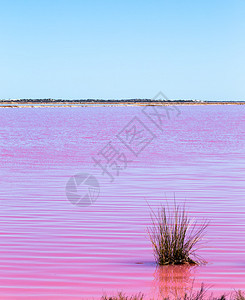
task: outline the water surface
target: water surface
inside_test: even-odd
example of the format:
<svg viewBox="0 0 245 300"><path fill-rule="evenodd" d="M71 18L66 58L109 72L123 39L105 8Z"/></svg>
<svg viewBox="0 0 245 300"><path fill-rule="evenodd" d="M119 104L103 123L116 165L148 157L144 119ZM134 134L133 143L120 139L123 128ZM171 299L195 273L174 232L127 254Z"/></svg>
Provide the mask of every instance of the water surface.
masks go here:
<svg viewBox="0 0 245 300"><path fill-rule="evenodd" d="M0 299L97 299L104 293L110 294L122 290L129 294L141 291L149 297L174 291L181 293L193 284L197 287L203 282L216 294L234 289L245 289L245 207L244 203L245 197L245 115L244 106L234 105L179 106L180 114L176 114L177 110L170 111L170 118L164 117L161 129L144 114L141 107L91 107L69 108L1 108L0 129L1 163L0 269ZM175 197L178 203L186 203L189 213L200 221L204 218L210 220L203 247L198 253L208 261L207 265L198 267L176 267L156 268L150 243L147 237L146 228L150 223L148 202L154 210L162 203L172 205ZM77 207L67 200L65 187L70 177L78 173L90 173L96 177L100 185L100 195L93 205L86 207ZM154 137L137 156L116 137L125 134L125 126L135 117L144 124L147 138ZM113 179L106 174L102 175L102 169L92 160L99 157L109 142L128 161L118 171L113 164L110 170L113 174ZM80 193L84 193L84 186L80 186ZM134 145L137 152L140 146Z"/></svg>

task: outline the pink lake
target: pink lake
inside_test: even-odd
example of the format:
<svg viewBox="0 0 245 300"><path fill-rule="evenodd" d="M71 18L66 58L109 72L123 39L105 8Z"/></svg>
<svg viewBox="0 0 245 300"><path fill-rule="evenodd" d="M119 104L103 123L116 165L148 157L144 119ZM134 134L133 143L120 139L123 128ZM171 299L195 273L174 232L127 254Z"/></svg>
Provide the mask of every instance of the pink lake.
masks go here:
<svg viewBox="0 0 245 300"><path fill-rule="evenodd" d="M0 222L0 300L37 299L59 299L63 300L98 299L104 294L112 295L121 290L129 294L143 292L147 299L177 290L181 292L192 285L197 288L203 283L216 295L231 292L235 289L245 289L245 106L233 105L178 106L179 114L175 108L162 118L161 128L148 117L153 108L148 106L148 116L144 114L141 107L91 107L69 108L1 108L0 129L1 177L0 200L1 209ZM174 197L179 204L185 203L190 214L199 220L208 219L210 223L199 253L208 263L197 267L172 267L156 268L150 242L147 236L146 228L150 223L148 202L155 210L161 204L174 204ZM95 176L99 183L100 193L94 204L89 206L74 206L66 197L66 185L71 176L80 173L87 173ZM112 146L118 158L120 154L121 169L113 165L109 168L113 179L94 163L94 158L99 158L108 145ZM122 141L128 124L141 126L141 139L130 147ZM151 114L153 120L157 120L157 115ZM80 193L85 192L82 184Z"/></svg>

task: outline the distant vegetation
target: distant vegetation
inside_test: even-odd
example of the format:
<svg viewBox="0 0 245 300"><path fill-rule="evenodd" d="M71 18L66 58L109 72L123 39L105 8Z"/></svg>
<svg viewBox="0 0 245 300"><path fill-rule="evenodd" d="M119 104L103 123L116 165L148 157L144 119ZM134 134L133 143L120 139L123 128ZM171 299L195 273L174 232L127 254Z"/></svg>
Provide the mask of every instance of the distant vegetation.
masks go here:
<svg viewBox="0 0 245 300"><path fill-rule="evenodd" d="M122 99L118 100L112 99L104 100L106 99L75 99L71 100L63 99L54 99L49 98L45 99L1 99L0 102L1 107L5 107L34 106L57 106L71 107L75 106L100 105L106 106L121 105L149 106L174 105L224 105L230 104L245 105L245 101L212 101L190 100L181 100L183 99L175 100L164 100L142 99Z"/></svg>
<svg viewBox="0 0 245 300"><path fill-rule="evenodd" d="M112 99L104 100L106 99L76 99L72 100L60 99L54 99L48 98L46 99L15 99L3 100L5 99L0 100L2 102L8 102L27 103L61 103L66 102L89 103L118 103L124 102L129 103L138 103L143 102L141 103L156 102L173 102L171 101L178 102L202 102L198 100L163 100L143 99L122 99L118 100Z"/></svg>

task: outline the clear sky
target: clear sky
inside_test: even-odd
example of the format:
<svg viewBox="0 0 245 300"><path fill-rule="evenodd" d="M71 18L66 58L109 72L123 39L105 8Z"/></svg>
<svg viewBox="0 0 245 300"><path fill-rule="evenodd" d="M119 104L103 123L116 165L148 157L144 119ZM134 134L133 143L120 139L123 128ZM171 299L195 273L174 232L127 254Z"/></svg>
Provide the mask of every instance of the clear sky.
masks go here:
<svg viewBox="0 0 245 300"><path fill-rule="evenodd" d="M0 49L0 99L19 98L47 98L80 99L93 98L100 99L153 98L160 90L171 99L232 100L245 100L245 0L209 0L203 1L195 0L160 0L142 1L131 0L115 1L72 0L68 1L56 0L33 1L29 0L1 0L0 19L1 44Z"/></svg>

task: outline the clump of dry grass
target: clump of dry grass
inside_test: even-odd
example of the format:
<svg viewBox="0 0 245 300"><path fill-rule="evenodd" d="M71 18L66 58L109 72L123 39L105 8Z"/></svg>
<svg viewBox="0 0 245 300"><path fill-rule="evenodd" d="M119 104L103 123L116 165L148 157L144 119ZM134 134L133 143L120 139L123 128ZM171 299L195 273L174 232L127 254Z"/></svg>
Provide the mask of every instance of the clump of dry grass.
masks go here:
<svg viewBox="0 0 245 300"><path fill-rule="evenodd" d="M235 290L234 297L233 295L234 300L245 300L245 293L240 290L236 291Z"/></svg>
<svg viewBox="0 0 245 300"><path fill-rule="evenodd" d="M101 300L142 300L144 299L144 295L141 293L131 296L126 296L124 293L120 292L119 292L117 296L109 296L111 297L106 296L102 296Z"/></svg>
<svg viewBox="0 0 245 300"><path fill-rule="evenodd" d="M184 297L176 298L176 300L204 300L206 295L207 289L208 288L205 288L204 284L202 284L199 290L195 292L193 292L192 288L189 293L185 293Z"/></svg>
<svg viewBox="0 0 245 300"><path fill-rule="evenodd" d="M158 265L194 264L205 263L201 258L196 255L197 245L203 237L206 228L209 223L205 222L200 225L189 217L184 207L180 207L175 204L174 208L172 211L168 208L161 206L155 214L152 210L151 216L152 222L152 226L148 228L149 237L153 247L155 259Z"/></svg>
<svg viewBox="0 0 245 300"><path fill-rule="evenodd" d="M231 294L229 298L224 294L217 298L213 297L212 295L210 296L207 295L207 288L202 284L199 290L195 292L192 289L182 297L178 297L177 295L172 298L175 300L245 300L245 294L240 290L234 292L236 293ZM101 300L143 300L145 299L143 294L141 293L131 296L127 296L123 293L119 291L118 295L109 297L105 296L102 297ZM161 300L169 300L173 299L168 296L166 297L162 297Z"/></svg>

